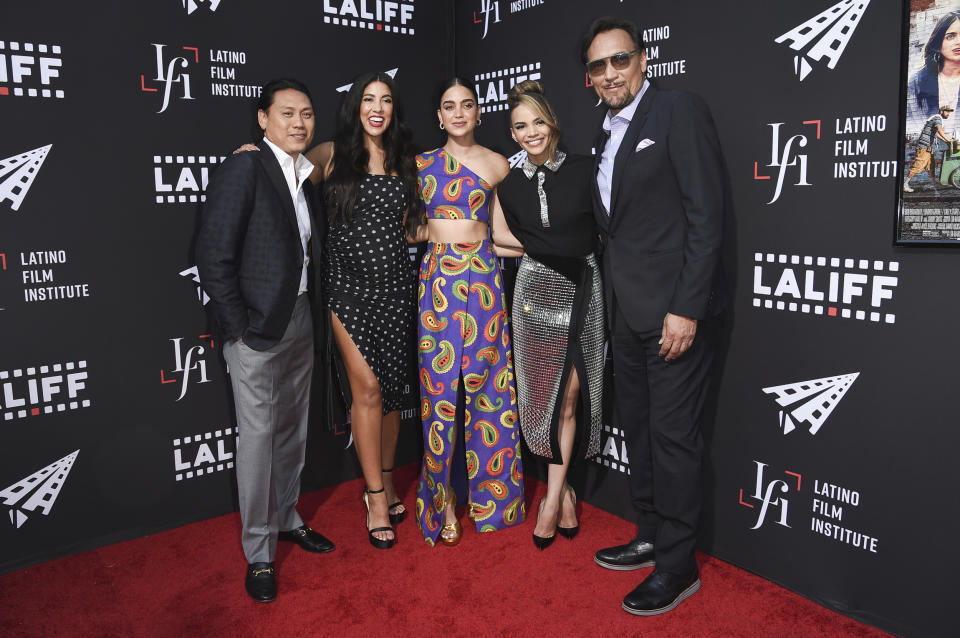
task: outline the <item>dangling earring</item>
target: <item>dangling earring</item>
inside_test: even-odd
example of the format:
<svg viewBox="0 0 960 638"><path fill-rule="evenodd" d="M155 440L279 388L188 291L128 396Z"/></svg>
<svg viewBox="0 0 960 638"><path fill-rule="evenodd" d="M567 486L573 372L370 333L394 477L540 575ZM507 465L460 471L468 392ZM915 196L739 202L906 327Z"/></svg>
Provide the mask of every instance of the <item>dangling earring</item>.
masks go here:
<svg viewBox="0 0 960 638"><path fill-rule="evenodd" d="M441 130L445 130L444 124L441 121L439 124L439 127Z"/></svg>

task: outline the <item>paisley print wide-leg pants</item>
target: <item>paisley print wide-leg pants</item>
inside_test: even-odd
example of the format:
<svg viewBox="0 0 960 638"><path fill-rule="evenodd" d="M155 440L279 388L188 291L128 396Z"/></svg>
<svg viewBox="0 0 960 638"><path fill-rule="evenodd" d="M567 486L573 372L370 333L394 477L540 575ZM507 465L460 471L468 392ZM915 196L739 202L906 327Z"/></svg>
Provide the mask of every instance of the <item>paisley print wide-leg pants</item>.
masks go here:
<svg viewBox="0 0 960 638"><path fill-rule="evenodd" d="M419 284L419 370L421 385L421 415L425 446L416 502L418 523L428 544L435 545L441 526L454 445L465 445L470 510L478 532L495 531L524 521L523 476L508 322L503 298L499 265L489 240L471 243L431 243L421 265ZM463 429L457 432L457 396L462 384L465 403Z"/></svg>

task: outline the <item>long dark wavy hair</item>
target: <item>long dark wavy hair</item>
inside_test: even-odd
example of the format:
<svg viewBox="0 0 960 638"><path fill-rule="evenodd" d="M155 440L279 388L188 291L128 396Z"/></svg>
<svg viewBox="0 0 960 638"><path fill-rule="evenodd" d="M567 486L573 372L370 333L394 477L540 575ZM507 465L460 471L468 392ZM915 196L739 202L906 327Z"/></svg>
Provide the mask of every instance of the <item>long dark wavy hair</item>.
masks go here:
<svg viewBox="0 0 960 638"><path fill-rule="evenodd" d="M364 132L359 116L361 101L366 88L373 82L382 82L388 86L393 99L393 111L391 121L382 138L386 152L384 166L386 174L395 174L403 179L407 211L419 211L419 199L416 180L416 165L411 149L412 134L404 118L404 110L394 80L387 74L372 72L357 77L343 99L339 112L337 130L333 139L334 145L333 169L325 184L325 201L331 223L350 224L360 182L368 174L369 153L364 142Z"/></svg>

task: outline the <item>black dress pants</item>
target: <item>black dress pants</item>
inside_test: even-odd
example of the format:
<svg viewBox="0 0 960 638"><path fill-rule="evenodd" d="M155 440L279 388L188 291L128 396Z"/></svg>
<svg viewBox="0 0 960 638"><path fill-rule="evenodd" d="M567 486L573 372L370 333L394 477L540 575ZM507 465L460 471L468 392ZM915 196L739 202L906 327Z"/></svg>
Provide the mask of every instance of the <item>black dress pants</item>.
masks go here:
<svg viewBox="0 0 960 638"><path fill-rule="evenodd" d="M716 320L699 321L693 345L681 356L668 363L659 354L662 325L651 331L635 332L629 326L618 305L614 300L612 335L616 419L625 433L630 473L630 489L632 504L637 514L638 538L654 544L657 570L680 574L690 573L697 568L694 552L702 499L702 463L703 445L699 421L707 392L716 336Z"/></svg>

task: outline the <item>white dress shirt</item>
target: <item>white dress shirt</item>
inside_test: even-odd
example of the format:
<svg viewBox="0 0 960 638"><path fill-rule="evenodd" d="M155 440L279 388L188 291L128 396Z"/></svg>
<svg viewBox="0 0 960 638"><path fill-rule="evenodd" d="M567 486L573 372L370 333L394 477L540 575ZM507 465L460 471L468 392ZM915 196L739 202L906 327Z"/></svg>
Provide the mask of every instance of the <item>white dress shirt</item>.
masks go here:
<svg viewBox="0 0 960 638"><path fill-rule="evenodd" d="M310 257L308 246L311 236L311 226L308 207L303 189L303 183L310 176L315 166L300 153L295 161L290 155L268 139L264 137L266 143L274 153L279 163L294 203L304 259L301 275L299 294L307 292L308 284L307 273Z"/></svg>
<svg viewBox="0 0 960 638"><path fill-rule="evenodd" d="M603 150L597 176L597 182L603 204L608 215L610 214L612 184L615 159L626 132L642 97L650 85L649 81L645 79L641 89L631 102L616 115L612 117L609 109L602 125L603 130L609 133L609 138Z"/></svg>

